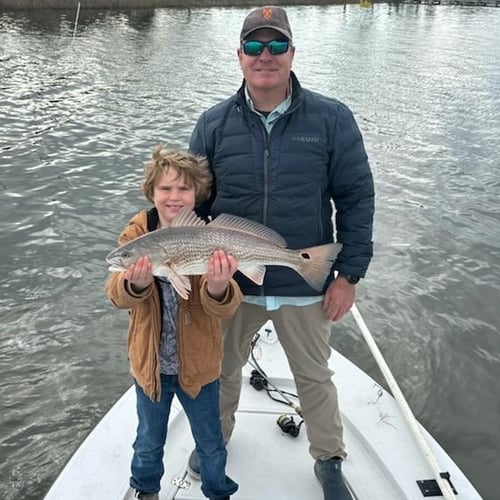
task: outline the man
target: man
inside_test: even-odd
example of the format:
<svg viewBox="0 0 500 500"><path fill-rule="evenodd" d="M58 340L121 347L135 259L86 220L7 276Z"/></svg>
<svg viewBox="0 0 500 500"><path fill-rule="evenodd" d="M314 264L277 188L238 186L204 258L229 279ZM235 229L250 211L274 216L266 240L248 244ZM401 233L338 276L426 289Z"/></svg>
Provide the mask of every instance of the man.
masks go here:
<svg viewBox="0 0 500 500"><path fill-rule="evenodd" d="M310 444L310 452L315 460L314 470L323 488L325 500L352 499L342 477L341 464L346 455L336 389L328 365L331 321L338 321L348 312L354 301L356 283L364 276L372 256L372 226L374 210L374 193L373 180L361 135L350 110L340 102L302 88L291 68L295 52L289 22L284 8L272 6L254 9L244 20L237 53L244 79L242 86L234 96L204 112L199 119L190 141L190 152L207 156L214 178L214 192L206 209L212 217L225 212L249 218L267 225L282 235L290 248L301 248L333 242L332 201L336 210L336 239L344 245L333 267L339 272L335 280L333 270L321 294L312 289L294 271L281 267L268 266L263 286L258 287L240 274L237 278L245 297L236 314L225 323L225 346L221 380L221 417L225 441L229 440L234 427L241 386L241 369L248 359L251 339L266 320L272 320L293 372ZM200 468L194 451L189 461L192 469Z"/></svg>

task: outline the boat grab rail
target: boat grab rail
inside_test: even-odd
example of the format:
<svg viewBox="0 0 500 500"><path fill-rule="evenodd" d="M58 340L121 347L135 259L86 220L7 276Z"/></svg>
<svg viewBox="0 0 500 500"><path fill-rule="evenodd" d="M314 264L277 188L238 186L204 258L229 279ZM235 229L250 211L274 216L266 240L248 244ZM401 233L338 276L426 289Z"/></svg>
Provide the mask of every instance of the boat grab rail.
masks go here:
<svg viewBox="0 0 500 500"><path fill-rule="evenodd" d="M455 500L456 497L448 480L443 477L437 460L430 448L422 432L419 424L407 402L373 337L355 303L350 310L355 320L391 391L422 453L430 467L443 496L447 500Z"/></svg>

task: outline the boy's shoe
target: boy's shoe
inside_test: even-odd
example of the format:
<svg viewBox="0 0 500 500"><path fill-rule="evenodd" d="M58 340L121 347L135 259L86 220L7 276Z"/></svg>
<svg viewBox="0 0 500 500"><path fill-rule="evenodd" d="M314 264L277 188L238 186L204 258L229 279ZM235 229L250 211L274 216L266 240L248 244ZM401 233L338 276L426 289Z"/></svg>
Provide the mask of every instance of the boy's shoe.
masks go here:
<svg viewBox="0 0 500 500"><path fill-rule="evenodd" d="M135 498L141 500L159 500L159 494L157 493L149 493L151 494L142 493L136 490L134 497Z"/></svg>
<svg viewBox="0 0 500 500"><path fill-rule="evenodd" d="M200 479L200 465L199 458L197 454L196 449L194 449L191 454L188 460L187 469L189 474L194 478L198 480Z"/></svg>
<svg viewBox="0 0 500 500"><path fill-rule="evenodd" d="M351 495L344 481L341 469L342 459L338 457L334 457L326 460L316 460L314 467L315 474L322 486L324 495L324 500L353 500Z"/></svg>

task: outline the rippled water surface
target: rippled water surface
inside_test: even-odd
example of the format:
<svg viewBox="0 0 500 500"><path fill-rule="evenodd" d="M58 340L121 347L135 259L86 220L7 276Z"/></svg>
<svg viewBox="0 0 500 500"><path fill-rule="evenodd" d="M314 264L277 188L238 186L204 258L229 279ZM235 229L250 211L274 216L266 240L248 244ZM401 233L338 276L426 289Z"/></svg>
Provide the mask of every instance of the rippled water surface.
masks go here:
<svg viewBox="0 0 500 500"><path fill-rule="evenodd" d="M41 499L70 454L131 382L125 351L127 314L110 309L102 290L107 273L104 258L128 218L145 204L138 189L143 166L156 142L173 147L185 147L199 112L232 93L241 82L235 51L244 9L210 9L103 12L82 10L74 39L74 11L0 12L0 227L2 257L0 261L0 384L3 402L0 417L0 496L5 499ZM375 175L377 192L374 258L367 277L358 288L358 305L418 418L443 445L487 499L498 499L497 476L500 463L500 318L500 177L498 172L500 144L500 9L377 5L372 10L351 6L289 8L297 49L294 67L303 85L343 100L354 110L363 133ZM334 329L333 344L381 382L381 376L350 317Z"/></svg>

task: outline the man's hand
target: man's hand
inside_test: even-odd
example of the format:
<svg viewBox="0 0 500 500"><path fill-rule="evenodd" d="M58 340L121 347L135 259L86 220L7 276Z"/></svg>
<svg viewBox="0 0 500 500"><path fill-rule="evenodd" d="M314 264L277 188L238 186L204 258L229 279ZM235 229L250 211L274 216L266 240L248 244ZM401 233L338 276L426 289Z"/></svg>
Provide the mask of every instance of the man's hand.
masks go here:
<svg viewBox="0 0 500 500"><path fill-rule="evenodd" d="M131 283L133 291L138 293L143 290L151 284L153 280L152 265L150 258L146 256L143 256L138 258L136 262L130 265L124 273L124 278Z"/></svg>
<svg viewBox="0 0 500 500"><path fill-rule="evenodd" d="M226 254L223 250L216 250L208 261L207 278L207 289L210 296L218 300L225 296L224 295L229 281L237 269L237 260L231 255Z"/></svg>
<svg viewBox="0 0 500 500"><path fill-rule="evenodd" d="M328 318L332 321L338 321L343 318L353 305L355 294L355 285L350 283L342 277L337 277L328 287L325 293L323 303L323 307Z"/></svg>

